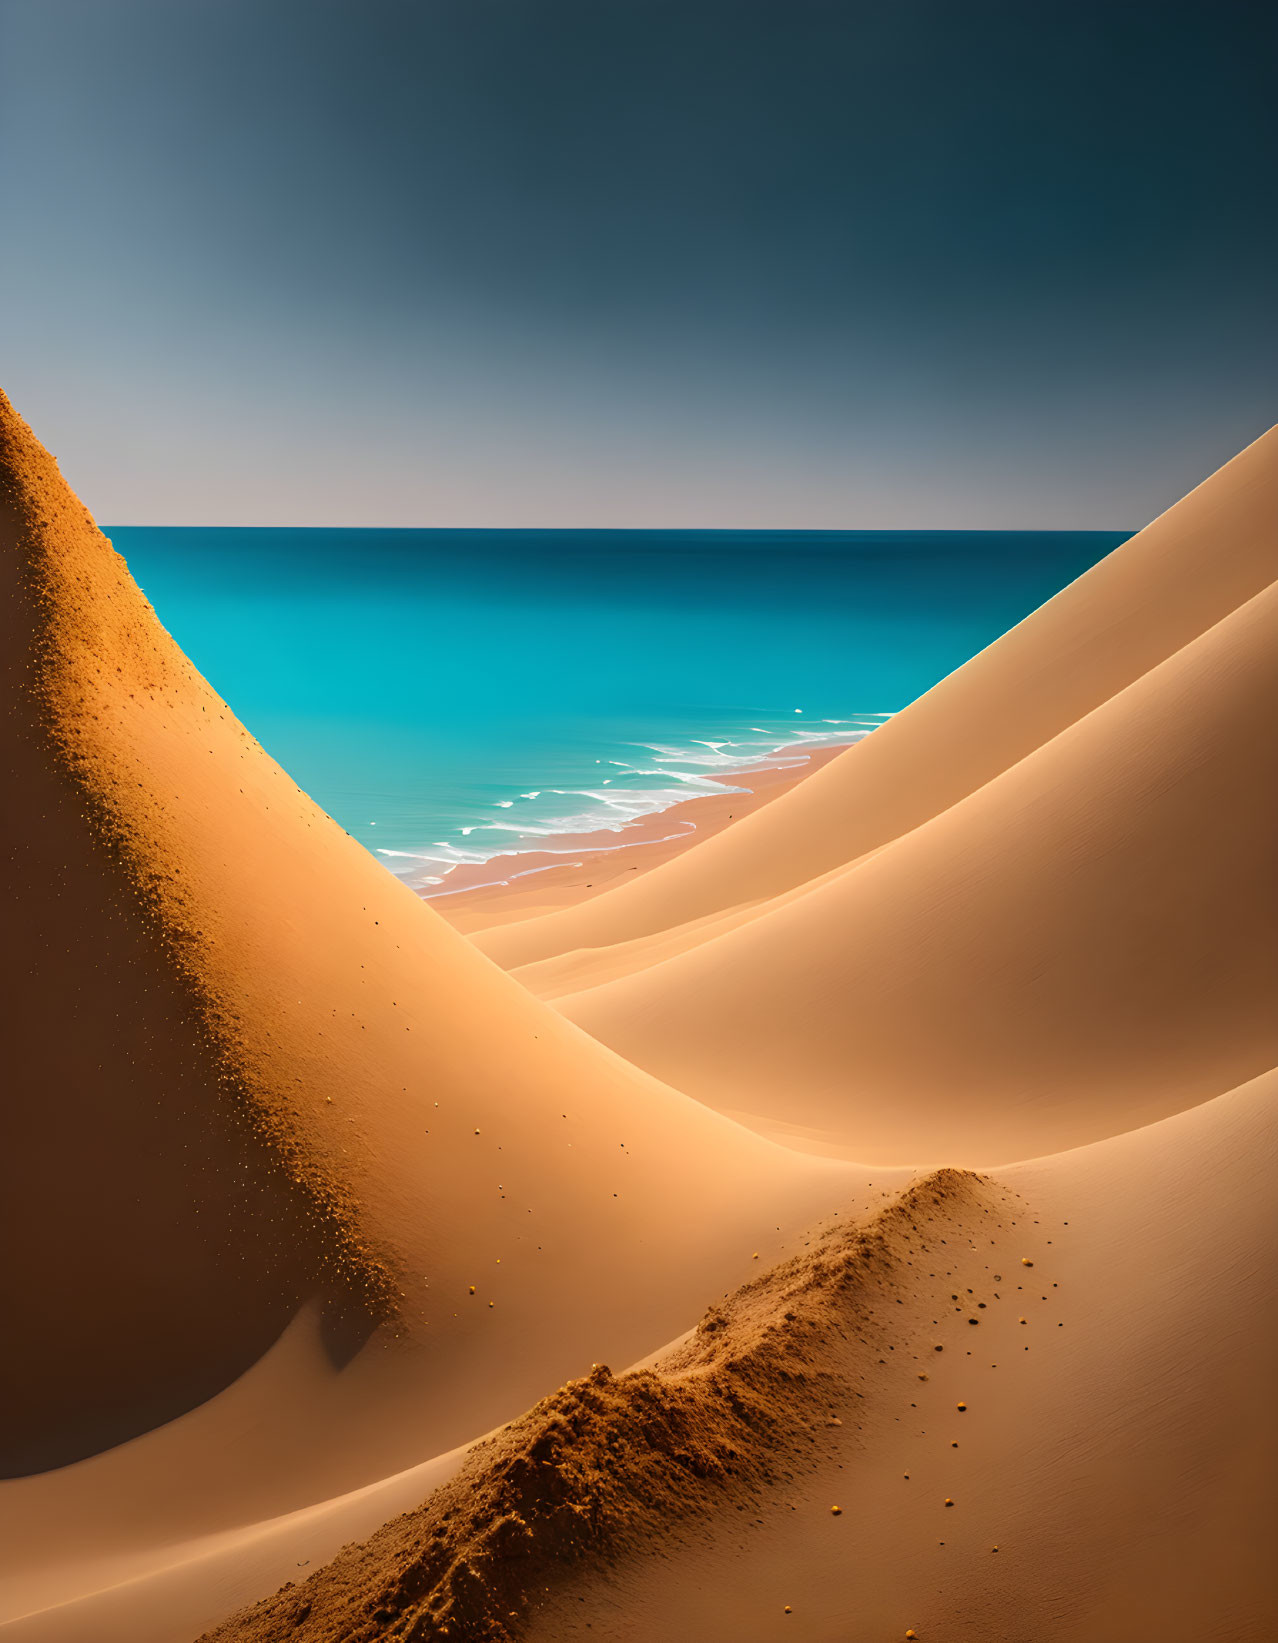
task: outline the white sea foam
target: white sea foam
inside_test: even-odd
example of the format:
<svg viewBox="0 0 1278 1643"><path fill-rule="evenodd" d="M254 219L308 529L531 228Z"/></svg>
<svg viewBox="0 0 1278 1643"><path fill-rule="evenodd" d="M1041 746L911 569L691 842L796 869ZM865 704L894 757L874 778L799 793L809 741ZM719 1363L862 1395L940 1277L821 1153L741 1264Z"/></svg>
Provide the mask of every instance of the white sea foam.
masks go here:
<svg viewBox="0 0 1278 1643"><path fill-rule="evenodd" d="M496 864L492 884L548 869L537 867L511 871L509 863L527 853L569 857L580 854L582 835L612 835L609 851L655 841L623 837L637 823L696 797L748 792L751 772L799 768L812 747L859 741L893 715L875 710L842 718L822 718L801 729L792 723L769 728L757 724L729 735L634 743L636 760L614 757L593 759L618 771L615 777L600 777L597 785L519 790L520 816L469 818L455 829L459 843L445 840L413 849L378 848L389 868L414 888L436 894L456 894L455 890L441 888L457 867ZM695 820L686 819L665 840L673 840L695 830ZM515 798L489 799L492 808L512 810ZM726 779L739 771L741 783Z"/></svg>

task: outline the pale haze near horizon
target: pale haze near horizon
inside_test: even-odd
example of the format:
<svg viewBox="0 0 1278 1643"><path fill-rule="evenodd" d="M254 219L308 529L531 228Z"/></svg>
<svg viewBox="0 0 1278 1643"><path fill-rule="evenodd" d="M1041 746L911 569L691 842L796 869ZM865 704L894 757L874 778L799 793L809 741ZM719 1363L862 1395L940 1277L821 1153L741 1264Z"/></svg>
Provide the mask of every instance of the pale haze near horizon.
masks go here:
<svg viewBox="0 0 1278 1643"><path fill-rule="evenodd" d="M445 4L5 0L0 5L0 200L8 230L0 380L98 518L109 524L865 528L1138 528L1265 429L1276 416L1275 215L1262 206L1276 151L1263 62L1274 24L1255 6L1044 7L907 5L657 4Z"/></svg>

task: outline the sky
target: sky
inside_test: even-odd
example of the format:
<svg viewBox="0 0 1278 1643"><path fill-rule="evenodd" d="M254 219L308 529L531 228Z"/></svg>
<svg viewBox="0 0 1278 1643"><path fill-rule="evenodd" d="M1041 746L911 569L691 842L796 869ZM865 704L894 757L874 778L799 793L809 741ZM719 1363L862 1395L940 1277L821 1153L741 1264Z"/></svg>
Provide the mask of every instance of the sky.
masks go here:
<svg viewBox="0 0 1278 1643"><path fill-rule="evenodd" d="M1278 6L1229 0L471 0L0 0L0 381L105 523L506 526L1132 529L1144 524L1278 418Z"/></svg>

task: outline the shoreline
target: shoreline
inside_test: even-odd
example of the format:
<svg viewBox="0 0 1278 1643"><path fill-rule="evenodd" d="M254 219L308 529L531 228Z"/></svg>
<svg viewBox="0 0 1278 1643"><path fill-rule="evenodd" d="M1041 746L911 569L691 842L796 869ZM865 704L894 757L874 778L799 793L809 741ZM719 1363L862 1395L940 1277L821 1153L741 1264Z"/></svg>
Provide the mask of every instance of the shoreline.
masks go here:
<svg viewBox="0 0 1278 1643"><path fill-rule="evenodd" d="M706 778L731 791L702 793L617 828L548 836L545 849L510 851L476 864L461 864L450 873L448 888L414 891L464 935L594 898L627 877L651 869L789 790L857 741L844 740L788 750L773 763L722 770Z"/></svg>

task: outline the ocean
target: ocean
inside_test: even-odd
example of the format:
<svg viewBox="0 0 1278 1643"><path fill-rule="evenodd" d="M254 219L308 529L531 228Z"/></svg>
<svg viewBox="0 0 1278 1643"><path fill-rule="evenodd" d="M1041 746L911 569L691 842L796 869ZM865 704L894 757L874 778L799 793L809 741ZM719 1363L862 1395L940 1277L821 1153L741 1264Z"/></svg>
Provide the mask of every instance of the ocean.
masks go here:
<svg viewBox="0 0 1278 1643"><path fill-rule="evenodd" d="M796 746L858 739L978 651L1127 538L1125 532L508 531L107 527L166 627L246 725L307 792L392 871L428 894L446 894L453 866L543 844L548 835L614 828L716 787L712 773L781 760Z"/></svg>

